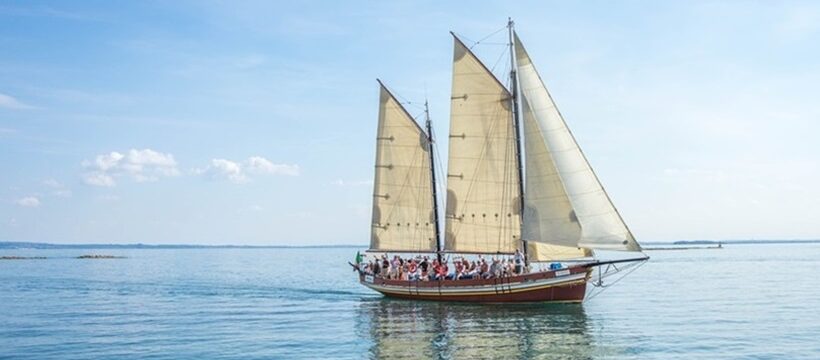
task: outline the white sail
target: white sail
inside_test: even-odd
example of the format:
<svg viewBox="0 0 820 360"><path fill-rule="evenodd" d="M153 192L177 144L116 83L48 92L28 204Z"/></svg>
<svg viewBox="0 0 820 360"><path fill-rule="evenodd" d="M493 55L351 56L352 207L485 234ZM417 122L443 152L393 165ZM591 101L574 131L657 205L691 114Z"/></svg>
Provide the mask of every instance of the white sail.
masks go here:
<svg viewBox="0 0 820 360"><path fill-rule="evenodd" d="M561 260L587 258L592 256L592 252L588 249L575 247L554 245L540 242L528 241L527 244L527 256L529 261L534 262L561 261Z"/></svg>
<svg viewBox="0 0 820 360"><path fill-rule="evenodd" d="M544 141L546 154L535 153L536 160L541 162L535 169L527 168L527 193L537 191L532 202L528 204L523 226L529 240L559 245L598 249L639 251L640 247L614 207L579 147L544 85L521 42L515 35L515 48L525 122L530 121L530 127L536 126L538 131L531 131L532 136L528 136L528 151L531 142ZM573 240L576 224L580 226L580 236ZM563 187L563 192L556 188L557 179ZM567 207L567 199L571 207Z"/></svg>
<svg viewBox="0 0 820 360"><path fill-rule="evenodd" d="M424 132L388 90L381 85L373 202L370 251L394 251L423 252L436 251L436 244L431 176L431 168L427 138Z"/></svg>
<svg viewBox="0 0 820 360"><path fill-rule="evenodd" d="M520 243L519 187L514 130L511 107L511 95L507 90L464 44L456 38L454 51L447 181L447 194L445 250L457 252L490 253L513 253Z"/></svg>
<svg viewBox="0 0 820 360"><path fill-rule="evenodd" d="M524 240L562 245L575 248L581 236L581 227L574 215L574 211L541 131L533 113L527 102L523 100L522 109L524 129L524 145L526 156L526 172L525 181L526 187L524 217L522 229Z"/></svg>

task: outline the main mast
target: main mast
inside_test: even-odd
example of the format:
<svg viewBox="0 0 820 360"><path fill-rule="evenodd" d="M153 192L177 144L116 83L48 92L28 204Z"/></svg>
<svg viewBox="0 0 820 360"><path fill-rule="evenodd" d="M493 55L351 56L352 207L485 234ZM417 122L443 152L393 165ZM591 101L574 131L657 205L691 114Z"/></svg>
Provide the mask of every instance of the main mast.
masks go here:
<svg viewBox="0 0 820 360"><path fill-rule="evenodd" d="M524 203L523 165L522 159L520 121L518 86L518 80L516 68L514 42L514 23L511 18L508 18L508 34L509 40L510 62L511 67L510 72L511 85L513 122L515 138L516 153L518 176L519 201L520 221L523 221L525 204ZM529 262L527 251L527 241L522 238L523 253L526 266ZM523 231L520 233L523 235Z"/></svg>
<svg viewBox="0 0 820 360"><path fill-rule="evenodd" d="M431 120L429 114L429 109L427 100L425 100L425 117L427 136L428 150L430 162L431 180L433 203L433 210L436 248L437 259L441 264L442 258L442 252L440 238L440 232L439 219L437 195L437 186L435 171L435 161L433 144Z"/></svg>

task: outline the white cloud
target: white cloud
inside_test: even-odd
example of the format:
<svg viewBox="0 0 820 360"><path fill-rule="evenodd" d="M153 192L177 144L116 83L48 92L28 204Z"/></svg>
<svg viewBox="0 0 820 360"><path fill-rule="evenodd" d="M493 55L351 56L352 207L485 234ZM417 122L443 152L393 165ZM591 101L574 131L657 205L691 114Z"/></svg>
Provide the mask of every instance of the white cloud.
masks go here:
<svg viewBox="0 0 820 360"><path fill-rule="evenodd" d="M83 180L86 184L94 186L107 187L113 187L116 183L113 177L103 172L93 171L94 172L89 172L82 175Z"/></svg>
<svg viewBox="0 0 820 360"><path fill-rule="evenodd" d="M95 186L112 187L116 185L115 178L126 175L138 182L146 182L155 181L164 176L178 176L180 173L173 155L169 153L163 153L150 149L131 149L125 154L114 151L107 154L101 154L96 156L94 161L84 161L83 166L91 170L83 174L83 179L86 184Z"/></svg>
<svg viewBox="0 0 820 360"><path fill-rule="evenodd" d="M171 154L163 154L150 149L145 149L141 150L131 149L128 154L128 161L133 164L144 165L150 165L167 168L176 167L176 162Z"/></svg>
<svg viewBox="0 0 820 360"><path fill-rule="evenodd" d="M58 181L54 179L47 179L43 181L42 180L42 184L47 187L52 189L52 195L59 197L71 197L73 192L64 185Z"/></svg>
<svg viewBox="0 0 820 360"><path fill-rule="evenodd" d="M171 154L165 154L149 149L145 149L141 150L131 149L121 167L134 178L137 182L153 181L157 181L160 176L178 176L179 172L176 161Z"/></svg>
<svg viewBox="0 0 820 360"><path fill-rule="evenodd" d="M298 165L286 164L276 164L263 157L257 156L252 156L242 163L224 159L212 159L211 164L207 167L203 169L197 169L193 172L216 178L223 178L237 184L242 184L251 181L249 174L258 175L276 175L297 176L301 173Z"/></svg>
<svg viewBox="0 0 820 360"><path fill-rule="evenodd" d="M0 108L6 108L16 110L34 109L35 107L31 106L20 101L11 96L0 93Z"/></svg>
<svg viewBox="0 0 820 360"><path fill-rule="evenodd" d="M123 159L124 155L120 153L116 152L112 152L108 154L97 155L94 162L94 166L100 170L105 171L116 166L119 162L119 161Z"/></svg>
<svg viewBox="0 0 820 360"><path fill-rule="evenodd" d="M298 176L300 173L300 169L298 165L284 164L275 164L265 158L257 156L252 156L247 161L248 172L264 174L274 174L292 176Z"/></svg>
<svg viewBox="0 0 820 360"><path fill-rule="evenodd" d="M226 159L213 159L211 163L212 174L226 178L232 182L239 184L247 182L248 178L244 173L240 164Z"/></svg>
<svg viewBox="0 0 820 360"><path fill-rule="evenodd" d="M36 197L32 196L28 196L20 199L16 201L17 205L24 207L32 208L39 207L41 203L40 204L40 200Z"/></svg>

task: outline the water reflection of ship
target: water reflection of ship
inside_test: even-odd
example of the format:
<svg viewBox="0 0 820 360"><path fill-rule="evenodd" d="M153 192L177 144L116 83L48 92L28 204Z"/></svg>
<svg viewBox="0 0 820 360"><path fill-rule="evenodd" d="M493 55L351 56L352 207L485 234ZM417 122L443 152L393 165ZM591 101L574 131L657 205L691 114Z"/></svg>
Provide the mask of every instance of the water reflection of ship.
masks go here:
<svg viewBox="0 0 820 360"><path fill-rule="evenodd" d="M487 305L479 307L449 303L408 301L388 299L375 299L360 303L357 330L359 337L372 340L369 353L370 358L456 358L531 358L537 357L564 358L592 358L594 345L588 333L587 317L582 304L523 304L512 306Z"/></svg>

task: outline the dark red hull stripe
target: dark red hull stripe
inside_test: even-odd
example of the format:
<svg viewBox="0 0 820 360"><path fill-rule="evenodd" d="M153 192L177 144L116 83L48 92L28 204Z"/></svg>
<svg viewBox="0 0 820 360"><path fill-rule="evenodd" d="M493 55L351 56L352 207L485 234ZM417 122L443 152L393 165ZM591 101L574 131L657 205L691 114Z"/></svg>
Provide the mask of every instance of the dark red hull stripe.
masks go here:
<svg viewBox="0 0 820 360"><path fill-rule="evenodd" d="M506 303L517 302L582 302L586 292L586 284L591 272L588 268L577 266L558 270L539 272L518 276L494 279L424 281L414 281L386 280L369 276L361 276L360 280L362 284L389 297L420 300L442 301Z"/></svg>
<svg viewBox="0 0 820 360"><path fill-rule="evenodd" d="M385 296L404 299L436 301L474 302L479 303L512 303L535 302L581 302L585 298L586 282L569 285L556 286L540 289L515 293L483 295L458 295L444 296L413 294L389 293L383 293Z"/></svg>

